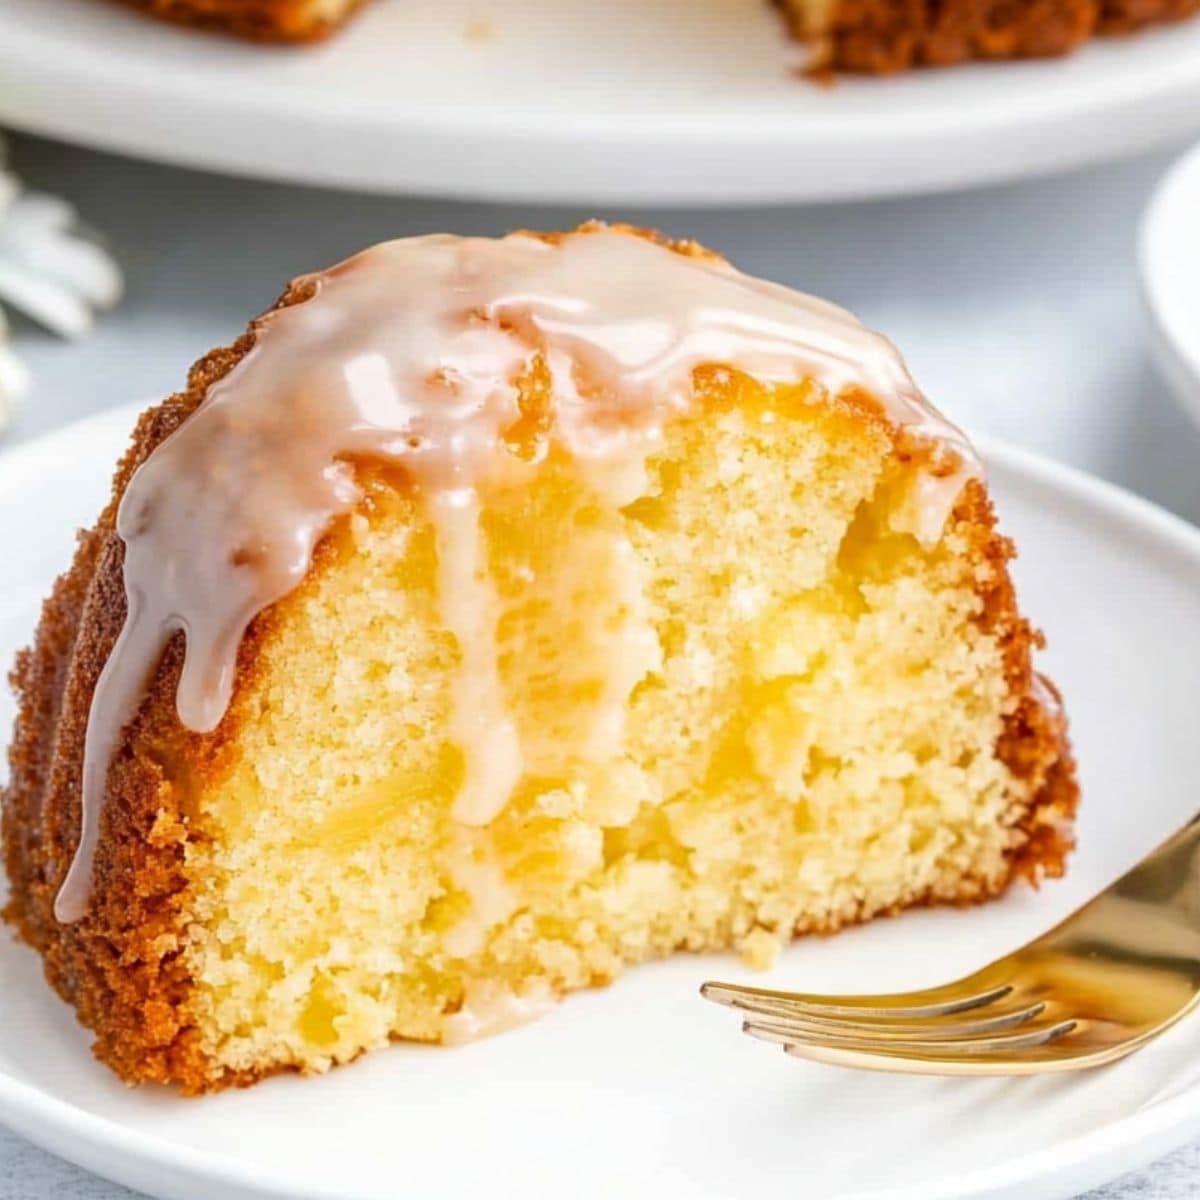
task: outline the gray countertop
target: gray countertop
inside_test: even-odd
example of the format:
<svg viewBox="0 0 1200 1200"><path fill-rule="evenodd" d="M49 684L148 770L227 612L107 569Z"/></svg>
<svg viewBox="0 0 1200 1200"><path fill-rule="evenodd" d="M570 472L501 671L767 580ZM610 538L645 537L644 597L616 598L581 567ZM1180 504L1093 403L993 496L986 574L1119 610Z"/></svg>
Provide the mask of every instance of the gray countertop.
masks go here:
<svg viewBox="0 0 1200 1200"><path fill-rule="evenodd" d="M1200 521L1200 433L1178 411L1149 361L1136 275L1136 228L1141 211L1171 156L1160 154L1049 180L942 197L799 209L776 207L723 212L601 211L370 197L233 180L143 164L27 138L13 138L13 162L31 185L69 195L89 223L105 233L127 272L126 301L84 342L66 345L17 320L15 344L35 373L35 385L3 445L13 444L112 405L155 398L181 385L187 365L208 348L236 336L249 316L269 304L291 275L328 264L372 241L417 232L497 233L515 227L563 227L589 216L629 220L706 241L744 268L830 297L853 308L903 347L914 373L937 403L970 431L1011 439L1137 490L1194 521ZM118 1200L135 1194L95 1178L0 1130L0 1200ZM1200 1143L1128 1178L1088 1194L1089 1200L1184 1200L1200 1194Z"/></svg>

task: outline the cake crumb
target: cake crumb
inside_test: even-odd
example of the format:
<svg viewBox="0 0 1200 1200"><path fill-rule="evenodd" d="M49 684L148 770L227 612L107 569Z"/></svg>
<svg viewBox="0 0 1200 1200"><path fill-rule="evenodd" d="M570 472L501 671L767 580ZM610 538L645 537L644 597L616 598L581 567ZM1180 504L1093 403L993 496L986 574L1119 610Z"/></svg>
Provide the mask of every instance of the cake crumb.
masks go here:
<svg viewBox="0 0 1200 1200"><path fill-rule="evenodd" d="M474 43L487 43L496 39L496 29L492 20L488 17L478 16L468 20L464 29L464 37L466 41Z"/></svg>
<svg viewBox="0 0 1200 1200"><path fill-rule="evenodd" d="M750 932L744 940L740 948L741 961L749 968L764 971L773 967L778 959L782 945L778 935L762 927L757 927Z"/></svg>

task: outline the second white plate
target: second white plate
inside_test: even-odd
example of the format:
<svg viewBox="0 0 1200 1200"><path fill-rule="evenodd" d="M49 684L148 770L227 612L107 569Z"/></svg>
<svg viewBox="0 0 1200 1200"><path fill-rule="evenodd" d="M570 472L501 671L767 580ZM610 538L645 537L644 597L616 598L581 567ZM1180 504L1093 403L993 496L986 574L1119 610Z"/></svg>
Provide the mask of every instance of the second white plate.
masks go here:
<svg viewBox="0 0 1200 1200"><path fill-rule="evenodd" d="M1150 314L1153 351L1162 372L1185 409L1200 423L1200 146L1196 147L1170 170L1158 188L1141 226L1140 261L1144 299Z"/></svg>
<svg viewBox="0 0 1200 1200"><path fill-rule="evenodd" d="M694 205L823 200L929 191L1029 176L1130 152L1200 127L1200 20L1090 45L1069 59L974 66L818 86L795 76L796 56L767 0L618 0L587 6L555 0L378 0L340 36L317 48L266 48L164 26L105 0L0 0L0 123L162 161L295 182L380 191L526 201Z"/></svg>
<svg viewBox="0 0 1200 1200"><path fill-rule="evenodd" d="M188 1101L159 1089L128 1090L89 1057L87 1035L48 990L33 952L0 935L0 1119L32 1140L99 1173L166 1200L405 1200L410 1197L670 1196L824 1200L1060 1200L1138 1166L1200 1132L1200 1019L1192 1018L1129 1060L1091 1073L1027 1079L930 1079L856 1073L802 1063L740 1035L730 1014L700 1001L696 987L714 974L813 990L866 991L921 986L968 971L1041 931L1097 891L1193 812L1200 761L1195 725L1200 684L1200 531L1090 478L1002 446L984 446L1002 523L1022 547L1016 575L1024 606L1050 636L1046 667L1065 693L1085 788L1077 850L1066 879L979 909L916 912L789 948L772 974L751 976L728 957L682 957L631 971L610 989L570 997L546 1019L500 1037L452 1050L398 1044L320 1079L274 1078L252 1089ZM70 555L74 526L94 519L135 414L121 409L0 455L0 663L29 638L43 595ZM6 693L0 701L0 728L7 730L13 713Z"/></svg>

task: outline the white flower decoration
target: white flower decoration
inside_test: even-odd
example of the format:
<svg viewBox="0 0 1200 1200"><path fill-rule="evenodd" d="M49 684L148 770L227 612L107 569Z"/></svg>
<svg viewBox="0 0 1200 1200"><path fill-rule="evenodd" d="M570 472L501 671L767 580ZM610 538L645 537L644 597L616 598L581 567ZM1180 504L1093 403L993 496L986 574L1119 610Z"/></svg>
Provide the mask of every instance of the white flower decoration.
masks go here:
<svg viewBox="0 0 1200 1200"><path fill-rule="evenodd" d="M119 300L122 289L121 273L112 258L80 228L73 207L57 197L25 190L15 176L4 168L4 147L0 141L0 300L63 337L77 338L91 330L95 310L111 307ZM0 308L0 431L11 418L15 399L28 386L28 373L8 344L8 324Z"/></svg>
<svg viewBox="0 0 1200 1200"><path fill-rule="evenodd" d="M7 345L8 327L4 312L0 308L0 434L12 419L16 398L24 392L28 385L28 371Z"/></svg>

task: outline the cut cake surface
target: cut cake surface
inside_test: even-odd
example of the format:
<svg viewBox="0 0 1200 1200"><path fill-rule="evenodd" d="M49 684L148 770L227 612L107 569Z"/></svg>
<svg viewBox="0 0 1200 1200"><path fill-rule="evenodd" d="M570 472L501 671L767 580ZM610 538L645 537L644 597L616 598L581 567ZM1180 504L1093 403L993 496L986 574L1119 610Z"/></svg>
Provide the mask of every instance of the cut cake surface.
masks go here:
<svg viewBox="0 0 1200 1200"><path fill-rule="evenodd" d="M669 409L618 503L586 461L558 441L568 405L608 403L588 390L582 357L536 347L502 399L513 417L495 454L515 473L479 477L478 555L468 586L484 588L496 685L523 764L494 815L461 812L467 777L500 768L460 733L477 712L461 687L473 637L447 616L445 527L433 520L434 486L400 464L355 460L353 504L321 534L301 583L254 617L239 645L231 701L211 733L185 727L175 701L187 644L173 635L107 765L87 902L80 920L58 920L54 903L80 842L84 753L95 686L126 623L125 546L114 525L135 471L264 360L282 314L316 304L341 269L293 283L270 318L193 367L187 388L142 417L106 508L46 604L36 639L13 673L20 705L2 810L10 921L44 959L48 979L95 1034L95 1053L127 1081L175 1082L191 1093L250 1082L281 1069L319 1071L397 1038L459 1042L531 1017L569 990L610 982L625 965L678 950L735 949L764 962L786 940L926 903L974 903L1063 869L1078 791L1057 696L1032 670L1038 637L1020 616L983 481L964 476L934 529L923 528L921 505L961 467L960 452L903 425L863 386L828 387L809 370L786 382L757 378L732 360L702 361L687 374L686 402ZM627 254L672 255L663 270L727 269L700 248L592 227L536 241L551 255L584 255L590 273ZM486 332L512 336L518 319L474 313Z"/></svg>

